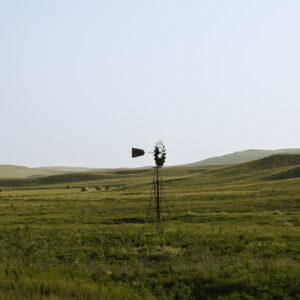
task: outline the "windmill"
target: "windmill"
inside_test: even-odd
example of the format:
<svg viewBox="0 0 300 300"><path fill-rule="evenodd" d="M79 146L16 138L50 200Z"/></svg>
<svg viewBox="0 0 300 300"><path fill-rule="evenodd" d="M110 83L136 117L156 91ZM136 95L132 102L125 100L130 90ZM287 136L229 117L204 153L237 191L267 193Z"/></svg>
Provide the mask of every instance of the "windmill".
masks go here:
<svg viewBox="0 0 300 300"><path fill-rule="evenodd" d="M154 151L149 153L153 153L155 163L154 170L154 175L153 179L151 193L148 207L147 216L148 220L152 207L153 199L155 203L156 219L158 223L161 219L161 214L162 202L165 202L166 207L169 214L169 210L164 190L164 186L162 178L161 171L166 159L166 149L164 144L162 140L159 140L154 146ZM143 156L145 153L144 149L132 148L132 158Z"/></svg>

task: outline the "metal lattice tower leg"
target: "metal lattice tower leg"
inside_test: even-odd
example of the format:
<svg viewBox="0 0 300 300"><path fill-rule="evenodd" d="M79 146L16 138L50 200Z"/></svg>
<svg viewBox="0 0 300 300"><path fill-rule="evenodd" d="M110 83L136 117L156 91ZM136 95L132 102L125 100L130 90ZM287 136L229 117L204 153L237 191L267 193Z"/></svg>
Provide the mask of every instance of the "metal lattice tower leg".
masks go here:
<svg viewBox="0 0 300 300"><path fill-rule="evenodd" d="M162 168L158 167L154 167L154 175L150 196L147 213L147 219L149 219L150 213L152 206L152 202L156 203L155 204L156 220L158 223L161 219L161 212L163 201L164 203L167 211L170 216L170 213L165 193L164 189L164 185L162 179L160 169Z"/></svg>

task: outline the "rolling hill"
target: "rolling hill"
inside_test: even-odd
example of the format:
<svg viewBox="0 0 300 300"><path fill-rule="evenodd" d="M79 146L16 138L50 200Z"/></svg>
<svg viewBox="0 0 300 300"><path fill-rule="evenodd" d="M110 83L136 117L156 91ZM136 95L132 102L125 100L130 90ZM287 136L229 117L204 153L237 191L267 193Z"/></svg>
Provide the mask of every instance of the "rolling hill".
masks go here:
<svg viewBox="0 0 300 300"><path fill-rule="evenodd" d="M296 149L289 149L267 150L255 150L249 149L251 150L240 151L225 155L216 157L213 157L196 162L185 165L186 166L199 166L218 165L233 164L247 162L260 159L266 157L273 155L280 154L300 154L300 149L298 148L294 148Z"/></svg>
<svg viewBox="0 0 300 300"><path fill-rule="evenodd" d="M300 154L278 154L253 161L244 163L218 166L173 167L163 169L164 180L168 186L176 186L178 182L187 186L191 185L205 186L207 183L216 185L226 183L231 184L241 182L248 182L248 183L290 179L300 177ZM94 186L100 184L114 186L125 186L128 184L139 185L143 185L147 182L152 180L153 172L151 169L128 169L126 170L110 170L95 172L83 172L56 174L51 174L47 176L34 176L27 178L0 178L0 187L17 187L53 185L65 186L65 184L86 185Z"/></svg>
<svg viewBox="0 0 300 300"><path fill-rule="evenodd" d="M47 176L64 174L73 173L96 172L112 171L122 171L127 169L122 168L116 169L94 168L77 167L67 166L55 166L45 167L31 168L23 166L9 165L0 165L0 178L25 178L42 177ZM143 167L139 169L144 169Z"/></svg>
<svg viewBox="0 0 300 300"><path fill-rule="evenodd" d="M84 172L93 171L94 169L95 168L81 167L63 166L50 166L46 167L40 167L36 169L45 170L57 171L64 172Z"/></svg>
<svg viewBox="0 0 300 300"><path fill-rule="evenodd" d="M65 172L59 170L53 169L49 169L31 168L23 166L7 165L0 165L0 178L25 178L47 176L65 173Z"/></svg>
<svg viewBox="0 0 300 300"><path fill-rule="evenodd" d="M79 167L65 166L55 166L32 168L21 166L10 165L0 164L0 178L27 178L49 176L53 175L57 175L69 173L88 172L99 172L122 171L128 172L133 169L127 168L114 169L96 168ZM294 148L296 149L263 150L249 150L241 151L217 157L212 157L207 159L185 165L181 165L178 167L215 166L243 163L252 161L267 157L272 155L281 154L300 154L300 149ZM148 169L151 167L145 167L136 169Z"/></svg>

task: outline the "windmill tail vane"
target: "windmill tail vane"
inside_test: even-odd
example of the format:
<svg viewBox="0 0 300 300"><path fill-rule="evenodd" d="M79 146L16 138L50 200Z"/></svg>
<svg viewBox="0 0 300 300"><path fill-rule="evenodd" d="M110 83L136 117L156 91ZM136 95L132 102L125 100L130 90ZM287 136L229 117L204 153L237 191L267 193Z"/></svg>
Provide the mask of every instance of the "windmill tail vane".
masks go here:
<svg viewBox="0 0 300 300"><path fill-rule="evenodd" d="M132 158L139 157L139 156L143 156L145 153L146 152L142 149L134 148L132 148Z"/></svg>

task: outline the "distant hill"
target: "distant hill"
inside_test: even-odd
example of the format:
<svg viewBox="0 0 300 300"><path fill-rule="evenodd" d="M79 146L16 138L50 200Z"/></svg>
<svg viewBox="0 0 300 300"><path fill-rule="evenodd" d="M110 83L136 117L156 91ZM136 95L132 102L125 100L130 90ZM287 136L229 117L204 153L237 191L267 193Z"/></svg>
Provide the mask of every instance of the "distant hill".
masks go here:
<svg viewBox="0 0 300 300"><path fill-rule="evenodd" d="M268 174L272 173L272 179L274 174L278 175L277 172L285 172L289 169L294 168L300 166L300 154L276 154L267 157L252 161L243 163L227 165L223 165L218 167L214 167L210 173L217 173L223 176L240 175L244 174L264 172L267 171ZM285 179L289 177L284 175Z"/></svg>
<svg viewBox="0 0 300 300"><path fill-rule="evenodd" d="M231 184L238 181L247 183L256 182L264 182L278 180L288 180L300 177L300 154L276 154L268 157L253 161L244 163L218 166L182 167L164 168L165 183L169 186L176 185L184 182L186 186L200 184L204 186L207 184L221 184L226 182ZM64 186L67 184L77 188L83 185L92 186L99 185L105 185L117 187L126 186L129 182L143 184L151 182L153 177L153 173L151 169L128 169L124 170L120 170L96 172L90 172L68 173L63 174L28 178L0 178L0 188L24 187L33 186L44 188L45 185L55 185Z"/></svg>
<svg viewBox="0 0 300 300"><path fill-rule="evenodd" d="M7 165L1 165L0 163L0 178L24 178L41 177L45 176L58 175L67 173L90 172L97 172L107 170L109 169L101 169L81 167L58 166L43 167L31 168L23 166Z"/></svg>
<svg viewBox="0 0 300 300"><path fill-rule="evenodd" d="M132 170L132 168L91 168L83 167L61 166L55 166L31 168L23 166L7 165L0 165L0 178L26 178L39 177L55 175L59 175L68 173L91 172L117 171L121 171ZM137 169L143 170L152 168L148 166L144 166L146 167L134 168Z"/></svg>
<svg viewBox="0 0 300 300"><path fill-rule="evenodd" d="M87 172L96 170L93 168L82 167L58 166L51 166L47 167L40 167L36 169L49 170L55 171L68 172Z"/></svg>
<svg viewBox="0 0 300 300"><path fill-rule="evenodd" d="M300 154L275 154L277 155L273 155L257 160L241 164L238 166L248 167L248 169L255 170L259 170L274 169L284 167L289 167L293 166L300 165Z"/></svg>
<svg viewBox="0 0 300 300"><path fill-rule="evenodd" d="M66 173L58 170L45 169L35 168L30 168L22 166L8 165L1 165L0 163L0 178L20 178L33 177L37 177L55 175Z"/></svg>
<svg viewBox="0 0 300 300"><path fill-rule="evenodd" d="M298 148L294 148L296 149L289 149L267 150L247 150L243 151L235 152L234 153L216 157L213 157L203 160L189 164L183 166L202 166L217 165L221 165L241 163L247 162L260 159L266 157L273 155L280 154L300 154L300 149Z"/></svg>
<svg viewBox="0 0 300 300"><path fill-rule="evenodd" d="M129 171L133 169L123 168L118 169L98 168L74 167L64 166L53 166L47 167L29 168L24 166L6 165L0 165L0 178L31 178L64 174L68 173L89 172L117 171ZM215 157L210 158L196 162L185 165L181 165L181 167L200 166L213 166L243 163L253 161L273 155L280 154L300 154L300 149L296 148L294 149L264 150L249 150L241 151L221 156ZM143 170L151 168L152 167L143 167L141 168L135 168Z"/></svg>

